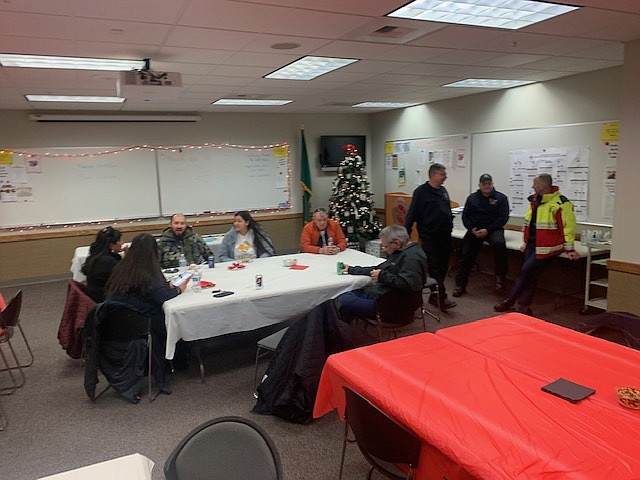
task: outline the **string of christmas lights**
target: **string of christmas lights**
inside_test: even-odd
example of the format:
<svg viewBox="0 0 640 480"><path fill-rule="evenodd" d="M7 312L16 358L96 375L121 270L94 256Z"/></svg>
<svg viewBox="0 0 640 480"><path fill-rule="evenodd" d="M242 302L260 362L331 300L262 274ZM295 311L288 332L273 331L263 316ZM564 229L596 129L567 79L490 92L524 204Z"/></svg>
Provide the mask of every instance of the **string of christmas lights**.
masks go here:
<svg viewBox="0 0 640 480"><path fill-rule="evenodd" d="M224 143L218 144L214 143L194 144L176 145L172 146L158 145L131 145L122 147L115 149L98 152L90 152L71 154L63 154L47 152L33 152L20 150L6 149L0 150L0 154L5 153L11 153L29 158L35 157L56 158L76 158L95 157L107 155L116 155L120 153L143 150L179 152L184 149L200 149L204 148L217 149L227 148L228 149L239 149L247 151L257 151L268 150L280 147L284 147L288 149L290 144L287 142L259 146L253 145L243 145Z"/></svg>
<svg viewBox="0 0 640 480"><path fill-rule="evenodd" d="M179 152L183 149L221 148L240 149L247 151L255 151L270 150L276 148L286 148L286 157L288 157L290 144L286 142L260 146L250 145L240 145L225 143L218 144L212 143L206 143L199 145L166 146L160 145L132 145L115 149L89 153L69 154L40 153L8 149L1 149L0 153L11 153L28 158L36 157L57 158L77 158L96 157L140 150ZM150 226L153 226L154 220L158 221L167 217L144 217L124 219L76 222L71 223L55 222L48 224L7 227L0 228L0 233L20 233L72 229L92 228L100 229L106 226L124 226L144 222L150 222ZM291 198L291 185L292 175L291 164L287 161L287 182L288 199L283 205L273 208L252 209L247 211L253 214L259 213L264 214L283 212L292 209ZM194 227L204 221L235 214L237 210L229 210L186 214Z"/></svg>

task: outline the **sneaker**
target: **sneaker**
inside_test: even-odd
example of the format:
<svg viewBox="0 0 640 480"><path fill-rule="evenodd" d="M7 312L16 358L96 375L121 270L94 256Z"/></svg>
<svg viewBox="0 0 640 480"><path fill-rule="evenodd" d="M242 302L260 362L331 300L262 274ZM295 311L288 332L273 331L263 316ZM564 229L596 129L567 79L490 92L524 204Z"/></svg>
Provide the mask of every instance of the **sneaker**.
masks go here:
<svg viewBox="0 0 640 480"><path fill-rule="evenodd" d="M158 393L161 394L166 395L170 395L172 394L172 390L170 388L167 384L157 384L156 386L158 389Z"/></svg>
<svg viewBox="0 0 640 480"><path fill-rule="evenodd" d="M465 287L456 286L453 291L452 295L455 297L460 297L465 294L467 293Z"/></svg>
<svg viewBox="0 0 640 480"><path fill-rule="evenodd" d="M441 302L439 307L441 311L446 311L457 306L457 303L448 299L445 299Z"/></svg>
<svg viewBox="0 0 640 480"><path fill-rule="evenodd" d="M513 311L514 301L508 298L507 298L498 304L494 305L494 311L498 312L502 312Z"/></svg>

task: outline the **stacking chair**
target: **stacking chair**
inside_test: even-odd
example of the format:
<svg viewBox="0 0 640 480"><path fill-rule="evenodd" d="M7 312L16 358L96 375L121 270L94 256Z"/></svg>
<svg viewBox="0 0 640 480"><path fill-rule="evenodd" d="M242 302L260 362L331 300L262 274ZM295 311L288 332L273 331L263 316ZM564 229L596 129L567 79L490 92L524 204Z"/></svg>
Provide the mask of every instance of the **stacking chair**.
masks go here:
<svg viewBox="0 0 640 480"><path fill-rule="evenodd" d="M391 331L392 338L397 338L398 331L414 322L416 318L416 311L423 306L422 291L416 292L409 294L403 294L396 291L391 291L379 297L376 301L376 314L374 318L358 317L365 325L375 327L378 335L378 341L383 341L383 331ZM423 327L423 331L427 332L426 325L426 321L423 315L421 317Z"/></svg>
<svg viewBox="0 0 640 480"><path fill-rule="evenodd" d="M436 314L431 313L426 307L424 301L422 302L421 313L424 322L424 315L426 314L432 317L438 322L440 322L440 307L439 309L440 301L440 295L438 283L433 277L428 277L424 285L423 292L428 289L429 295L434 294L436 295L438 305L436 308Z"/></svg>
<svg viewBox="0 0 640 480"><path fill-rule="evenodd" d="M422 442L415 434L391 418L363 397L344 386L346 398L345 419L345 427L339 479L342 479L349 428L354 433L355 441L363 455L372 467L367 478L370 480L374 470L391 479L413 479L419 461ZM401 469L397 465L406 466L407 470Z"/></svg>
<svg viewBox="0 0 640 480"><path fill-rule="evenodd" d="M150 317L122 303L107 301L97 306L89 315L85 332L86 353L85 374L85 391L94 402L112 386L128 400L134 401L124 394L137 385L146 372L148 376L148 394L150 403L154 398L151 388L152 366L152 337ZM110 383L99 394L95 394L98 368Z"/></svg>
<svg viewBox="0 0 640 480"><path fill-rule="evenodd" d="M258 386L258 365L259 359L263 357L267 354L275 351L281 340L288 329L288 327L286 327L258 341L257 344L254 375L254 397L257 398L257 394L255 390Z"/></svg>
<svg viewBox="0 0 640 480"><path fill-rule="evenodd" d="M31 366L34 360L34 355L20 322L20 317L22 302L22 290L20 290L9 302L0 314L0 328L5 328L4 324L11 330L17 328L22 338L28 353L28 361L19 364L19 368L25 368ZM13 332L9 335L13 337Z"/></svg>
<svg viewBox="0 0 640 480"><path fill-rule="evenodd" d="M165 480L234 480L239 479L254 480L278 480L284 478L279 454L273 442L266 432L259 425L245 418L229 416L208 421L197 427L184 438L169 456L164 466Z"/></svg>
<svg viewBox="0 0 640 480"><path fill-rule="evenodd" d="M26 379L23 368L30 366L33 362L33 354L26 338L20 324L20 316L22 301L22 291L19 291L0 313L0 356L4 364L4 368L0 368L0 371L7 371L13 385L9 387L0 388L0 392L7 392L5 394L11 394L18 388L22 387L26 383ZM17 327L22 336L30 356L30 360L26 363L21 363L12 342ZM13 361L8 361L2 345L7 345ZM13 374L13 370L18 370L21 379L17 381Z"/></svg>

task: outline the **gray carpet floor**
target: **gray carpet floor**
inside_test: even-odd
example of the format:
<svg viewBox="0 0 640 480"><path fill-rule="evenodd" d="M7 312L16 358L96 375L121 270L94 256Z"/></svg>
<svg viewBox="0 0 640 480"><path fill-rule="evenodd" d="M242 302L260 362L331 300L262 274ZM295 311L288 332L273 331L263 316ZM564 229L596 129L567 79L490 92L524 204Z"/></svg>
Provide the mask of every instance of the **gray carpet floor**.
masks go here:
<svg viewBox="0 0 640 480"><path fill-rule="evenodd" d="M200 423L221 416L236 415L250 418L264 427L273 439L281 455L286 479L337 479L342 443L343 427L335 412L305 425L291 424L274 417L253 415L250 411L253 405L253 371L256 341L265 333L251 333L224 338L213 343L206 351L206 382L201 384L196 366L169 377L173 395L159 397L151 405L145 398L137 405L129 404L111 389L93 404L83 390L83 367L80 361L69 358L57 342L57 331L66 295L66 280L23 286L23 308L21 321L36 357L34 365L26 369L27 384L11 395L0 397L9 418L9 425L0 435L0 478L7 480L32 479L137 452L155 461L153 480L164 479L162 469L166 458L181 438ZM443 315L440 324L429 318L427 327L432 330L493 316L492 306L501 298L493 292L493 277L473 272L467 295L458 299L458 307ZM586 318L578 314L580 299L567 297L557 309L554 294L539 291L533 313L539 318L572 328ZM365 479L368 466L355 445L350 445L347 451L345 479ZM2 293L7 300L19 290L17 286L3 289ZM417 322L402 334L421 331L421 322ZM0 387L9 384L5 373L0 372ZM267 359L259 366L266 369Z"/></svg>

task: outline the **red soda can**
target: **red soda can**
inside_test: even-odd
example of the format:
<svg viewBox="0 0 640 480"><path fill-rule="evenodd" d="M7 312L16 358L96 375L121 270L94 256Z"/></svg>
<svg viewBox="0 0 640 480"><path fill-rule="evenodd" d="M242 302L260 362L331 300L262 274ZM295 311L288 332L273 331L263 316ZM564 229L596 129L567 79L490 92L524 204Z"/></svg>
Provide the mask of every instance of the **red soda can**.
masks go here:
<svg viewBox="0 0 640 480"><path fill-rule="evenodd" d="M255 277L255 281L256 289L262 289L263 287L263 275L261 274L257 274Z"/></svg>

